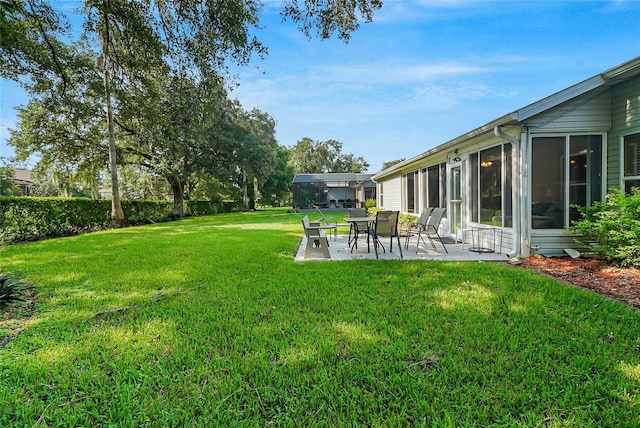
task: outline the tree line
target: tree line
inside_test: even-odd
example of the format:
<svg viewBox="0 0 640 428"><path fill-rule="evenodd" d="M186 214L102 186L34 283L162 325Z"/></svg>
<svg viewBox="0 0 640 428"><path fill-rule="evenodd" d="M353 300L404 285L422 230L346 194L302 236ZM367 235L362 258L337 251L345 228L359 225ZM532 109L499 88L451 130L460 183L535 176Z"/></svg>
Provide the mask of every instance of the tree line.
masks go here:
<svg viewBox="0 0 640 428"><path fill-rule="evenodd" d="M304 138L290 149L277 144L274 119L259 109L246 110L228 95L235 82L229 71L231 65L247 65L253 56L264 57L269 52L254 34L264 5L262 0L84 0L76 13L82 18L82 31L73 31L68 15L45 0L0 0L0 76L20 83L31 96L28 104L19 108L17 129L12 131L9 142L15 149L17 162L37 155L36 176L41 176L41 192L48 187L63 194L79 188L89 196L98 197L99 188L109 184L112 201L111 219L115 226L127 223L120 201L121 196L149 198L172 194L176 214L183 215L184 198L220 199L241 197L248 209L259 197L262 203L274 204L286 197L295 170L307 172L354 171L368 168L364 159L341 153L342 144L333 140L322 142ZM362 20L368 22L382 5L380 0L325 1L317 0L282 0L282 20L291 20L309 37L329 38L335 35L346 42Z"/></svg>

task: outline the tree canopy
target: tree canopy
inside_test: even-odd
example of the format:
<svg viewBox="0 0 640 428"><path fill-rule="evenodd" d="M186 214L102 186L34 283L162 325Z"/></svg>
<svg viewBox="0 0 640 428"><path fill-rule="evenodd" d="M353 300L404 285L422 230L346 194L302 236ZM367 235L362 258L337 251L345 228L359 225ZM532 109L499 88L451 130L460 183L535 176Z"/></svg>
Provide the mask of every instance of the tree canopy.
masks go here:
<svg viewBox="0 0 640 428"><path fill-rule="evenodd" d="M405 159L406 158L402 158L400 159L394 160L386 162L383 162L382 167L381 169L384 170L399 163L404 161Z"/></svg>
<svg viewBox="0 0 640 428"><path fill-rule="evenodd" d="M260 186L267 186L270 201L282 197L281 186L290 171L284 166L286 161L301 162L292 151L288 160L275 139L275 122L267 113L256 110L244 111L238 103L230 100L225 90L230 85L226 71L229 64L246 65L253 55L265 56L268 49L252 34L260 25L259 18L264 6L263 0L166 0L150 2L146 0L84 0L78 13L82 14L84 31L81 36L71 31L66 14L46 0L0 0L0 76L20 82L31 95L31 102L20 108L18 129L12 132L10 140L20 160L36 153L40 158L38 168L93 183L91 189L100 178L111 184L113 205L112 217L122 219L125 213L118 212L119 199L118 168L146 170L151 181L163 176L171 189L177 212L181 214L183 198L202 180L216 181L229 192L242 193L245 199L258 197ZM325 1L321 0L283 0L281 14L284 20L291 20L309 37L329 38L335 35L346 42L362 21L369 22L382 4L380 0ZM333 140L317 144L326 154L328 163L316 167L329 170L360 171L369 167L363 159L341 154L342 144ZM109 177L101 176L107 168ZM281 177L270 179L277 172Z"/></svg>
<svg viewBox="0 0 640 428"><path fill-rule="evenodd" d="M346 154L342 153L343 144L337 140L315 141L307 137L305 137L296 143L290 150L290 164L293 166L295 173L318 173L343 172L360 173L366 171L369 165L363 157L357 157L352 154Z"/></svg>

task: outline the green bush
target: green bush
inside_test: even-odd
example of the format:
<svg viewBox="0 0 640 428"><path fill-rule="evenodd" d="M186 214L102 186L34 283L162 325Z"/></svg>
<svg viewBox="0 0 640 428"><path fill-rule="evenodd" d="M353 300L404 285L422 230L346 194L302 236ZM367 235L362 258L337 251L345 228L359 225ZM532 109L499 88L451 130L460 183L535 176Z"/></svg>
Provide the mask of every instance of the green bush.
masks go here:
<svg viewBox="0 0 640 428"><path fill-rule="evenodd" d="M242 202L243 201L223 201L223 212L226 213L236 212L240 212L244 211L244 206Z"/></svg>
<svg viewBox="0 0 640 428"><path fill-rule="evenodd" d="M185 206L185 211L190 215L197 216L204 215L217 214L219 209L219 203L214 201L200 200L184 200Z"/></svg>
<svg viewBox="0 0 640 428"><path fill-rule="evenodd" d="M572 224L570 230L579 235L574 239L581 245L590 248L596 256L620 266L627 266L640 267L640 189L634 188L631 194L627 195L621 189L611 189L604 202L597 202L588 208L580 207L575 207L583 215L583 219Z"/></svg>
<svg viewBox="0 0 640 428"><path fill-rule="evenodd" d="M376 200L374 199L368 199L364 201L364 208L368 209L376 207Z"/></svg>
<svg viewBox="0 0 640 428"><path fill-rule="evenodd" d="M133 225L173 220L177 218L173 211L174 205L172 201L133 200L122 200L121 205L129 223Z"/></svg>
<svg viewBox="0 0 640 428"><path fill-rule="evenodd" d="M28 286L24 283L8 276L9 275L2 274L0 277L0 308L9 304L10 303L20 301L24 299L20 295Z"/></svg>
<svg viewBox="0 0 640 428"><path fill-rule="evenodd" d="M89 229L106 227L110 220L111 202L104 200L96 200L81 198L46 198L24 197L1 197L0 202L0 241L8 242L29 241L52 237L56 237L75 234Z"/></svg>
<svg viewBox="0 0 640 428"><path fill-rule="evenodd" d="M378 211L382 211L386 210L382 207L378 207L375 206L367 208L367 215L371 217L375 217Z"/></svg>
<svg viewBox="0 0 640 428"><path fill-rule="evenodd" d="M109 227L111 220L111 200L97 200L86 198L51 198L29 197L0 197L0 242L6 243L28 241L72 235L80 233ZM122 207L128 220L132 225L173 220L177 218L173 211L173 201L123 200ZM185 201L185 212L189 215L217 214L218 205L208 201Z"/></svg>
<svg viewBox="0 0 640 428"><path fill-rule="evenodd" d="M408 213L403 213L399 215L399 219L398 224L399 222L400 227L409 227L410 225L414 225L418 223L419 218L417 215Z"/></svg>

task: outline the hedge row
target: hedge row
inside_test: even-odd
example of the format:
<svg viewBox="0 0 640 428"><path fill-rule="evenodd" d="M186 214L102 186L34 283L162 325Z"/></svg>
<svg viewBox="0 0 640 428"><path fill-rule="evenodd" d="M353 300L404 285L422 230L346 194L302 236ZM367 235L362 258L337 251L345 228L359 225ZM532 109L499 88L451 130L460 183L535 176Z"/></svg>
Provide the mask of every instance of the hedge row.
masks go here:
<svg viewBox="0 0 640 428"><path fill-rule="evenodd" d="M77 234L81 232L106 228L110 226L111 200L97 200L82 198L46 198L24 197L0 197L0 241L6 243L36 240ZM168 201L124 200L121 205L130 223L135 224L167 221L177 218L173 211L173 202ZM214 214L218 212L218 205L208 201L190 201L185 201L185 211L187 215L199 215ZM223 204L223 209L235 210L237 203Z"/></svg>

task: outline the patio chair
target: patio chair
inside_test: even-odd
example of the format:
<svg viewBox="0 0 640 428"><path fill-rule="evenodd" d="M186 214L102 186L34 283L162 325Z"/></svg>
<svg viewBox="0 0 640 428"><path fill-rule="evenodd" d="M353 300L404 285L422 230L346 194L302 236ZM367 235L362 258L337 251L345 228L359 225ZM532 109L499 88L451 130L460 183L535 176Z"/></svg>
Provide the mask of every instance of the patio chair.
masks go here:
<svg viewBox="0 0 640 428"><path fill-rule="evenodd" d="M430 207L426 207L421 213L417 222L409 224L406 228L400 228L400 234L405 237L405 249L408 249L410 238L417 235L420 228L424 228L425 227L432 212L434 208Z"/></svg>
<svg viewBox="0 0 640 428"><path fill-rule="evenodd" d="M416 254L419 249L420 240L426 245L423 236L427 237L434 249L437 249L434 241L434 237L439 240L444 249L446 253L449 253L438 231L440 223L445 213L446 209L444 208L434 208L432 211L430 216L424 227L419 227L417 235L416 250Z"/></svg>
<svg viewBox="0 0 640 428"><path fill-rule="evenodd" d="M374 231L374 250L376 255L376 259L379 259L378 245L380 245L385 253L384 246L380 240L380 238L390 237L389 247L390 253L394 253L392 248L394 236L396 238L401 260L403 257L398 226L399 211L378 211L376 215L376 219Z"/></svg>
<svg viewBox="0 0 640 428"><path fill-rule="evenodd" d="M326 217L318 205L314 205L314 206L321 218L316 222L319 223L319 228L329 230L333 237L334 242L337 237L337 230L338 226L348 226L345 224L338 224L336 219L332 217Z"/></svg>
<svg viewBox="0 0 640 428"><path fill-rule="evenodd" d="M314 254L319 253L324 258L330 258L329 245L325 230L321 230L319 223L315 222L310 222L308 216L303 216L302 222L307 241L304 258L309 258Z"/></svg>
<svg viewBox="0 0 640 428"><path fill-rule="evenodd" d="M371 232L368 222L358 222L354 223L351 223L349 234L348 244L351 248L351 253L355 247L357 250L357 236L363 235L367 235L367 252L371 251L370 250L370 239L369 239ZM367 213L366 209L362 208L352 208L348 210L349 212L349 217L367 217ZM351 244L353 239L355 239L355 242L353 246Z"/></svg>

